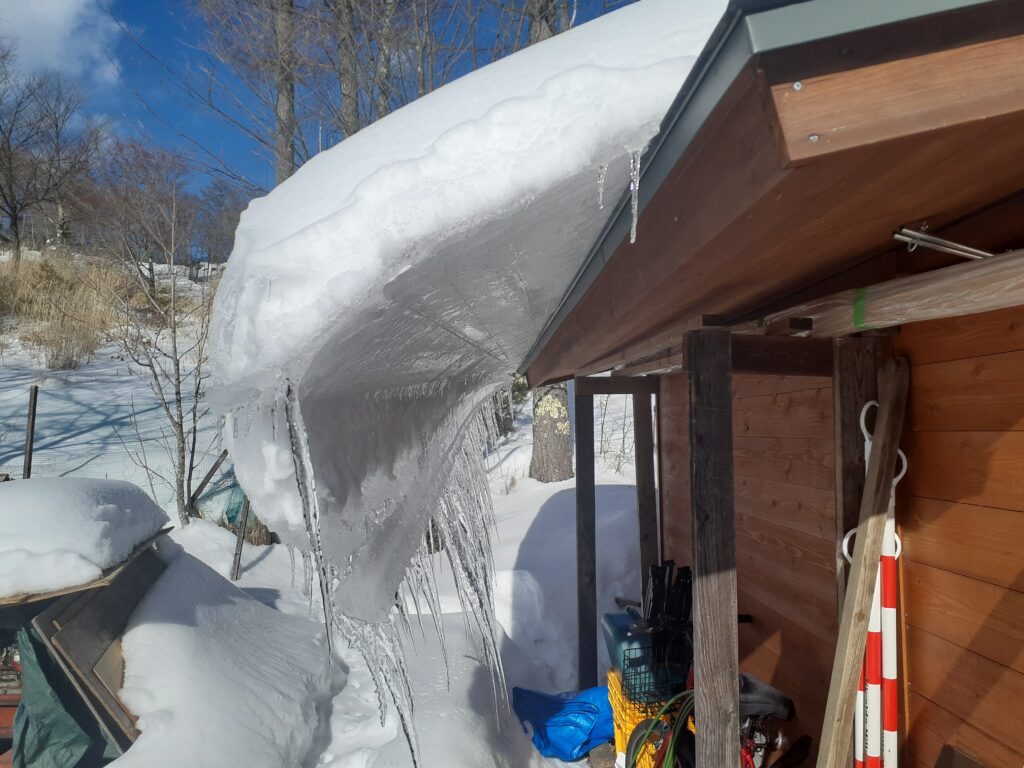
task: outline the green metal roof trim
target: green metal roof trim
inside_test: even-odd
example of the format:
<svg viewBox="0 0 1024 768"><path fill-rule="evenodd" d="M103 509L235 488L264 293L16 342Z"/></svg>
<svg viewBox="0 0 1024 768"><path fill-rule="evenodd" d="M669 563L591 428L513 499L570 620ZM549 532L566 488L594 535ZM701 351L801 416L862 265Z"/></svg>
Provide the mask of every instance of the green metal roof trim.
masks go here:
<svg viewBox="0 0 1024 768"><path fill-rule="evenodd" d="M654 196L727 90L750 59L758 54L972 6L999 5L1001 0L804 0L732 0L665 118L657 137L643 158L638 202L641 213ZM582 298L612 255L630 231L631 216L628 189L563 299L519 368L523 374L569 313Z"/></svg>

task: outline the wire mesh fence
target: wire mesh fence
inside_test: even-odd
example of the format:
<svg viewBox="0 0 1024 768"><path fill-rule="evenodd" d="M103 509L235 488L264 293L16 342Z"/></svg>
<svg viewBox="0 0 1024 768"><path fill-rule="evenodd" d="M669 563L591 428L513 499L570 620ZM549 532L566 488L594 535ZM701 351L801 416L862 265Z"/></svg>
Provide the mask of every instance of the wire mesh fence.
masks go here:
<svg viewBox="0 0 1024 768"><path fill-rule="evenodd" d="M80 477L125 480L141 487L174 518L177 504L174 486L175 444L170 424L158 400L141 387L128 394L122 381L106 381L101 377L87 385L62 386L60 380L49 380L38 390L31 470L31 477ZM0 391L0 476L23 479L31 384L19 382ZM236 519L243 497L229 461L222 465L196 505L204 518L217 522ZM207 414L200 419L196 443L196 463L193 486L197 486L221 452L218 422Z"/></svg>

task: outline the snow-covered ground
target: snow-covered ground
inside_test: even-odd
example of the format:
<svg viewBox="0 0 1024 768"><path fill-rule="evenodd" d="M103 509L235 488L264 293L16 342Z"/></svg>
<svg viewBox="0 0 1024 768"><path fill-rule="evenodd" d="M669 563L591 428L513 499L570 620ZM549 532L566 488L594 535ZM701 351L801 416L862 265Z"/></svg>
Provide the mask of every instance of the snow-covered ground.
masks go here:
<svg viewBox="0 0 1024 768"><path fill-rule="evenodd" d="M0 359L0 472L21 478L30 385L39 385L32 474L37 477L69 476L125 480L140 486L176 518L173 487L162 478L173 477L166 470L170 462L171 439L167 421L146 379L132 374L129 365L114 345L104 345L91 360L72 371L47 371L41 357L8 335ZM209 415L200 425L197 447L206 456L198 474L200 478L220 450L217 420ZM146 472L144 464L151 466L162 477Z"/></svg>
<svg viewBox="0 0 1024 768"><path fill-rule="evenodd" d="M180 753L161 754L160 744L193 726L200 713L207 723L200 753L208 766L235 764L240 743L263 744L268 766L303 752L302 768L400 768L413 764L393 706L381 727L376 692L364 660L336 636L334 673L326 682L307 656L291 659L288 646L317 647L322 621L319 600L303 594L303 562L285 546L245 547L238 588L211 580L193 562L177 565L166 581L180 591L201 596L202 612L177 611L166 589L133 620L150 628L126 643L128 665L125 698L141 714L144 737L124 765L177 765ZM494 540L496 615L500 624L500 649L508 685L551 691L572 689L576 682L574 481L544 485L526 477L532 449L529 412L486 462L497 523ZM445 557L434 555L448 662L447 669L430 616L412 617L412 635L404 640L415 699L415 723L425 768L560 765L540 758L503 701L495 708L489 672L466 625ZM158 418L144 380L129 375L126 366L108 349L77 371L45 374L29 354L15 348L0 365L0 430L8 431L0 455L19 467L24 434L24 393L30 383L39 382L52 401L41 395L34 475L45 478L59 463L83 474L118 477L135 469L119 439L109 436L111 423L131 428L124 404L134 400L143 434L158 438ZM628 400L614 397L595 409L595 435L605 434L605 460L598 470L598 610L612 610L614 595L638 596L640 588L631 455L619 455L631 439ZM236 647L243 658L237 666L216 655L194 659L195 643L234 642L209 607L217 605L249 617L259 606L245 606L251 597L293 623L257 618L275 628L273 636ZM172 544L227 578L235 540L225 529L200 521L172 534ZM267 723L265 713L206 705L188 714L192 695L199 703L242 690L265 696L281 695L289 714ZM171 681L180 681L166 696L153 696L151 690L168 690ZM150 665L154 652L166 663Z"/></svg>

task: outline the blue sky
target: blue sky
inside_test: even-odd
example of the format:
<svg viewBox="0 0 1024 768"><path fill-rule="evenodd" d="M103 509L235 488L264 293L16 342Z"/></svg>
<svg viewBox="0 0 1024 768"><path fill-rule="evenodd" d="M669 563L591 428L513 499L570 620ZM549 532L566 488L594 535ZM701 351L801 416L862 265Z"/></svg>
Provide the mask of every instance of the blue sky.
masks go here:
<svg viewBox="0 0 1024 768"><path fill-rule="evenodd" d="M197 57L195 47L202 37L202 22L191 13L189 0L0 0L0 34L16 44L19 68L27 73L53 69L78 80L89 95L88 111L105 117L118 135L151 137L161 144L190 148L191 141L201 144L214 156L223 157L235 170L259 186L268 187L273 183L270 159L260 153L252 141L173 88L175 76ZM599 14L602 0L581 0L578 22ZM609 0L608 5L623 5L623 0Z"/></svg>
<svg viewBox="0 0 1024 768"><path fill-rule="evenodd" d="M194 52L202 27L183 0L110 0L0 0L0 34L16 44L19 69L28 74L53 69L79 81L89 96L87 111L108 119L114 131L123 136L150 136L162 144L187 146L185 135L209 148L211 152L225 155L233 165L258 184L270 185L272 173L266 158L257 155L254 147L225 124L173 90L168 70L181 71Z"/></svg>

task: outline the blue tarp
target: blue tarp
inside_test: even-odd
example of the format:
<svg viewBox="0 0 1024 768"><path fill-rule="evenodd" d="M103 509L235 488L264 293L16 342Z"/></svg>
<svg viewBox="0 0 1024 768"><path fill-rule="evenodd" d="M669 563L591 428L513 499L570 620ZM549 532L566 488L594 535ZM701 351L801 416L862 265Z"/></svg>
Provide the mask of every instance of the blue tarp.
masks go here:
<svg viewBox="0 0 1024 768"><path fill-rule="evenodd" d="M601 686L578 692L549 694L522 688L513 688L512 706L522 724L529 723L533 729L532 741L544 757L555 757L564 761L574 761L586 756L592 749L612 739L614 735L612 710L609 702L607 686Z"/></svg>

